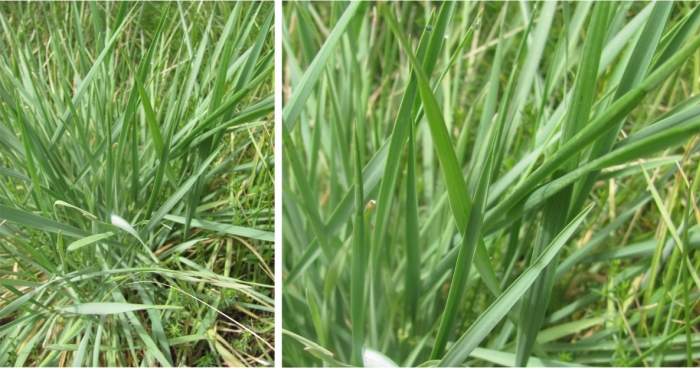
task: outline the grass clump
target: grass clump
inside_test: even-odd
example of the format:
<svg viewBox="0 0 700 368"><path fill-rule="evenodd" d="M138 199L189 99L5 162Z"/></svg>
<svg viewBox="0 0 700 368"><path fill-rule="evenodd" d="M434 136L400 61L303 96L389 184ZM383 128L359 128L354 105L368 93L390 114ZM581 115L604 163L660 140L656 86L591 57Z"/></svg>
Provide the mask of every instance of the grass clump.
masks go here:
<svg viewBox="0 0 700 368"><path fill-rule="evenodd" d="M274 217L273 80L272 3L131 3L89 2L39 3L0 3L0 165L0 366L122 366L157 365L244 366L272 364L274 355L273 242Z"/></svg>
<svg viewBox="0 0 700 368"><path fill-rule="evenodd" d="M698 184L700 180L700 36L700 7L690 3L532 2L418 3L324 3L290 2L284 4L284 105L283 114L284 171L283 290L284 364L292 366L395 365L403 366L550 365L697 365L700 282L698 275Z"/></svg>

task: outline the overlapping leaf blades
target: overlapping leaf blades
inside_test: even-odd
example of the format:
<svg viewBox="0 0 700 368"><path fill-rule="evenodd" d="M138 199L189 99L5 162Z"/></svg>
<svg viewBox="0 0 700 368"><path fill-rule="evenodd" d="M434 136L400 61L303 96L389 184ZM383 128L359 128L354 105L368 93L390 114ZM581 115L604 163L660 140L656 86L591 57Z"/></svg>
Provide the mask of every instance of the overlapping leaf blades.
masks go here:
<svg viewBox="0 0 700 368"><path fill-rule="evenodd" d="M633 335L650 337L644 348L662 342L694 352L696 342L671 319L693 320L690 310L673 305L682 296L693 304L699 299L690 277L672 266L680 263L698 265L697 257L683 258L661 232L658 250L652 257L645 242L658 234L637 227L641 220L658 218L639 164L655 155L653 183L675 183L667 201L676 215L665 216L668 229L681 229L674 221L686 221L695 210L680 204L698 186L689 177L697 177L698 143L697 84L687 77L698 71L693 63L699 44L696 5L545 2L541 4L444 3L438 10L411 3L365 5L292 3L285 6L284 36L286 99L292 120L285 121L284 294L285 330L285 364L304 365L357 363L357 345L379 352L400 365L477 365L484 359L500 364L639 364L640 346ZM640 295L634 279L665 264L665 286L654 283L641 309L633 305ZM532 283L544 291L535 305L544 320L530 319L534 307L519 304ZM555 226L543 225L538 212L546 202L563 207L544 212L561 223ZM599 247L619 244L628 245L619 252L590 256ZM657 363L678 361L658 346L652 356ZM546 226L551 234L532 251L538 226ZM563 293L566 285L580 291L547 301L548 293ZM363 321L354 320L359 297L364 299ZM355 267L360 249L369 253L364 267ZM363 142L352 144L356 121ZM552 339L570 340L577 333L577 344L559 344ZM692 235L697 232L697 223L682 228ZM562 253L562 272L557 272L558 248ZM358 291L355 280L365 280L364 291ZM683 339L667 340L668 334L683 334Z"/></svg>
<svg viewBox="0 0 700 368"><path fill-rule="evenodd" d="M274 361L269 338L274 325L271 264L274 221L272 102L273 43L270 36L274 15L272 4L258 3L87 3L5 3L0 6L0 137L0 317L0 365L93 365L97 366L257 364ZM253 317L229 318L234 307ZM229 344L234 336L247 338L247 343ZM195 350L185 349L182 341L199 347Z"/></svg>

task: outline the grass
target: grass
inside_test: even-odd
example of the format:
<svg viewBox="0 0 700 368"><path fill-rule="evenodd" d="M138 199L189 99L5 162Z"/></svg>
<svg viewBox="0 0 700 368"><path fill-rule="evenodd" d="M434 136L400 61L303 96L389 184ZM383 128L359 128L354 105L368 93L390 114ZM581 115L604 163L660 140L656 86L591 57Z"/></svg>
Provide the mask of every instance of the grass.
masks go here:
<svg viewBox="0 0 700 368"><path fill-rule="evenodd" d="M698 248L700 161L700 7L690 3L490 2L457 3L286 2L283 11L283 235L283 365L291 366L397 365L402 366L539 366L546 365L697 366L700 287Z"/></svg>
<svg viewBox="0 0 700 368"><path fill-rule="evenodd" d="M174 3L36 3L0 4L0 173L0 366L180 366L254 366L274 364L274 203L273 6L267 3L184 2Z"/></svg>

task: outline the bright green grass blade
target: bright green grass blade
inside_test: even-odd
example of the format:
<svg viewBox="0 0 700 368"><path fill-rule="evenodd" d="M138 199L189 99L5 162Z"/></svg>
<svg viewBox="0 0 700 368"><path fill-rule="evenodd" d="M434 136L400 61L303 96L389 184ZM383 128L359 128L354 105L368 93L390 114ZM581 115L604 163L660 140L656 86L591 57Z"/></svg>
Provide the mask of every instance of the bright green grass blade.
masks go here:
<svg viewBox="0 0 700 368"><path fill-rule="evenodd" d="M470 357L487 361L498 365L507 366L515 366L515 354L496 350L476 347L473 351ZM531 357L528 363L528 367L550 367L554 366L559 367L580 367L585 366L580 364L576 364L565 362L560 360L544 359L533 357Z"/></svg>
<svg viewBox="0 0 700 368"><path fill-rule="evenodd" d="M271 259L271 242L238 243L228 234L198 228L200 242L189 245L182 238L182 226L162 219L166 214L183 215L182 194L192 187L188 179L199 174L209 192L203 202L214 206L199 208L198 214L216 224L233 223L268 230L275 226L269 165L274 161L269 123L273 94L271 32L256 32L269 16L269 4L188 3L176 9L165 4L95 3L3 3L0 18L2 30L0 55L0 180L0 271L6 292L0 302L3 326L0 332L0 365L216 365L225 364L216 346L204 344L203 357L212 358L208 364L189 354L184 345L170 348L166 337L184 334L184 326L215 326L222 337L220 318L206 307L183 304L168 287L176 286L210 304L245 312L238 319L243 326L253 323L262 336L270 337L274 306L270 293L271 272L265 263ZM159 274L164 287L143 287L137 302L129 291L129 302L186 307L179 310L144 310L101 317L53 312L55 307L79 304L84 301L118 302L121 285L151 280ZM226 80L220 84L223 105L237 98L236 108L210 110L222 119L194 132L208 117L214 78L220 69ZM251 83L243 94L233 90L254 42L260 37L266 40L251 71ZM218 155L208 162L206 154L196 162L188 156L193 145L223 134ZM233 62L219 69L224 56L206 43L188 53L187 39L211 39L230 46ZM260 354L238 356L243 365L270 364L272 351L265 347ZM145 272L136 266L150 264L153 251L165 266ZM156 124L162 135L163 151L158 152L150 130ZM248 12L246 22L229 16L234 8ZM31 155L39 185L33 184L26 152ZM235 344L244 349L256 349L259 339ZM120 227L110 223L112 213L126 219ZM240 288L246 299L238 301L229 288ZM226 244L225 258L217 244ZM22 347L12 345L14 340L24 342ZM194 68L198 50L201 63ZM236 34L234 44L226 34Z"/></svg>
<svg viewBox="0 0 700 368"><path fill-rule="evenodd" d="M399 162L409 128L413 125L412 112L417 92L417 84L416 77L411 75L409 83L404 92L388 146L388 150L377 201L376 225L372 233L372 247L378 247L384 234L389 217L392 204L392 198L399 171ZM424 66L429 74L434 67L441 44L437 42L428 42L433 39L427 36L435 34L426 29L423 33L419 42L416 56L423 61ZM436 32L446 32L444 24L449 20L450 13L441 11L440 15L442 27ZM433 15L432 13L427 23L432 21ZM426 51L430 45L433 49ZM424 58L427 54L430 58Z"/></svg>
<svg viewBox="0 0 700 368"><path fill-rule="evenodd" d="M131 70L134 75L134 79L136 83L138 91L145 114L147 123L150 131L153 144L158 156L163 156L164 142L160 131L160 127L156 119L154 111L147 92L143 83L137 75L138 73L134 70L133 65L129 64Z"/></svg>
<svg viewBox="0 0 700 368"><path fill-rule="evenodd" d="M401 34L398 25L386 7L383 12L396 36L401 42L407 55L411 61L418 79L419 90L431 131L436 150L443 167L443 173L448 184L448 194L456 222L460 225L467 223L468 211L471 207L471 202L464 190L464 180L461 173L454 150L444 123L444 119L430 87L428 80L421 67L410 49L409 44Z"/></svg>
<svg viewBox="0 0 700 368"><path fill-rule="evenodd" d="M19 124L27 162L28 170L33 183L37 198L38 206L42 211L44 217L49 217L45 205L45 203L41 187L34 162L33 155L34 150L30 141L27 135L27 130L24 122L22 116L19 99L16 93L15 97L16 101L17 121L18 119Z"/></svg>
<svg viewBox="0 0 700 368"><path fill-rule="evenodd" d="M270 8L262 26L260 28L258 37L251 49L251 53L248 57L239 77L238 83L236 86L235 90L241 90L247 85L253 76L254 68L260 57L260 54L264 44L266 41L266 37L272 24L274 17L274 12L272 8Z"/></svg>
<svg viewBox="0 0 700 368"><path fill-rule="evenodd" d="M386 166L386 162L389 146L388 141L377 151L368 164L364 167L362 176L364 180L363 192L366 193L371 193L382 178L383 173ZM325 226L326 232L334 234L350 219L354 211L355 200L354 195L354 190L349 190L343 198L340 203L333 211ZM365 203L370 199L366 194Z"/></svg>
<svg viewBox="0 0 700 368"><path fill-rule="evenodd" d="M19 308L25 303L31 299L38 293L48 286L49 284L47 283L33 290L28 292L5 306L0 312L0 318L4 317L13 312Z"/></svg>
<svg viewBox="0 0 700 368"><path fill-rule="evenodd" d="M15 363L17 367L21 367L25 365L26 360L34 349L34 345L38 342L39 338L44 334L48 326L46 323L38 328L37 333L32 337L22 347L21 351L18 352L17 357Z"/></svg>
<svg viewBox="0 0 700 368"><path fill-rule="evenodd" d="M122 164L123 156L126 146L126 141L129 131L130 123L134 112L136 108L137 99L140 94L140 88L137 86L131 90L124 114L121 120L122 122L118 142L118 147L116 165L115 171L119 172L120 168ZM151 44L144 60L139 65L138 73L141 81L146 78L149 70L150 70L152 62L158 42L157 42L163 30L164 25L169 7L168 5L162 15L154 35L154 39ZM131 67L131 63L127 64Z"/></svg>
<svg viewBox="0 0 700 368"><path fill-rule="evenodd" d="M680 251L683 258L684 265L690 273L697 287L700 287L700 280L694 268L687 263L687 244L680 239L677 228L674 224L655 186L644 167L644 164L641 164L642 168L642 172L648 184L648 187L657 206L661 215L663 221ZM648 285L653 285L653 276Z"/></svg>
<svg viewBox="0 0 700 368"><path fill-rule="evenodd" d="M520 116L525 106L525 95L530 92L535 81L536 69L541 62L544 52L545 42L540 41L545 38L544 36L550 31L556 8L556 1L541 3L541 10L539 10L539 18L536 25L529 25L528 27L534 26L532 37L532 44L528 46L528 50L519 75L517 83L514 84L513 99L506 117L507 122L504 131L504 141L506 147L510 146L515 138L514 135L520 123ZM503 153L498 157L496 157L494 164L498 167L502 161L501 157ZM533 9L532 19L531 23L534 22L535 9ZM524 42L521 47L525 47Z"/></svg>
<svg viewBox="0 0 700 368"><path fill-rule="evenodd" d="M282 332L285 335L289 336L294 339L306 346L306 351L307 351L316 357L328 363L332 366L339 366L349 367L349 365L343 364L332 358L334 356L333 353L312 341L290 331L283 329Z"/></svg>
<svg viewBox="0 0 700 368"><path fill-rule="evenodd" d="M73 367L82 367L86 352L89 340L91 336L92 330L93 321L89 320L87 323L86 330L82 338L75 355L72 364Z"/></svg>
<svg viewBox="0 0 700 368"><path fill-rule="evenodd" d="M291 138L291 134L284 124L282 125L284 147L290 163L290 168L293 173L295 178L299 184L299 188L301 196L306 207L305 212L320 246L327 261L331 261L333 252L330 246L326 232L324 228L321 216L315 203L317 202L314 195L311 191L311 187L308 182L307 177L301 164L301 159ZM355 199L355 203L359 202Z"/></svg>
<svg viewBox="0 0 700 368"><path fill-rule="evenodd" d="M284 130L284 232L283 287L285 316L285 328L318 343L334 355L285 337L284 366L341 366L354 361L352 346L352 254L355 208L367 205L363 225L370 252L364 292L366 300L364 346L408 367L420 364L445 340L447 350L532 262L530 250L541 219L541 206L573 186L576 200L597 202L579 238L562 246L562 265L555 268L557 297L537 333L546 343L535 343L527 365L624 365L677 329L685 331L645 361L658 365L686 362L689 345L693 355L700 354L693 337L688 344L686 326L674 321L693 322L686 317L697 297L691 290L684 304L683 285L693 285L692 275L682 276L679 252L670 232L653 234L662 218L651 200L637 159L654 165L653 183L671 193L664 204L685 247L694 250L698 244L693 235L684 240L685 216L692 216L690 199L680 200L685 187L692 188L699 145L693 141L698 89L693 79L700 69L690 25L695 4L617 3L606 5L604 28L595 29L588 23L596 3L487 3L456 3L436 56L437 75L423 66L426 40L441 30L435 21L448 4L396 3L358 8L326 60L291 128ZM284 87L286 100L294 98L301 79L349 4L294 3L283 6ZM523 305L520 297L473 351L460 365L515 365L518 326ZM569 129L579 141L560 144L575 96L574 75L595 81L589 117L595 128ZM444 126L448 143L454 145L455 167L464 180L445 179L446 166L431 127ZM412 105L410 118L417 128L399 140L397 119L411 82L422 97ZM470 262L458 261L462 242L475 244L476 270L469 271L465 283L454 279L451 271ZM478 211L475 198L484 164L495 149L485 209ZM582 66L585 44L602 29L602 47L597 68ZM356 205L354 179L354 140L359 140L360 161L363 166L362 201ZM651 257L657 247L659 276L652 297L636 300L648 284ZM462 224L454 217L456 187L472 202ZM662 35L657 50L634 51L647 40L641 35L651 28ZM456 322L439 327L451 312L444 306L461 289L465 293L456 304ZM605 137L615 135L610 152L594 155L593 148ZM590 191L580 187L595 170L603 170ZM496 125L510 126L496 145L492 143ZM482 230L473 243L474 232L464 230L483 217ZM574 202L563 217L573 217L582 207ZM674 38L675 52L658 59ZM640 68L648 58L663 69ZM367 216L377 198L377 217ZM481 14L481 28L468 23ZM568 166L568 161L581 156L581 164ZM624 120L623 137L614 128ZM672 9L664 25L662 10ZM632 75L639 80L625 90ZM567 167L568 175L552 176ZM397 139L397 154L389 147ZM419 250L410 261L409 249ZM417 80L421 68L426 81ZM359 124L356 139L352 122ZM392 171L398 179L390 185ZM422 365L438 365L434 359Z"/></svg>
<svg viewBox="0 0 700 368"><path fill-rule="evenodd" d="M161 365L168 367L173 365L160 350L150 335L134 313L135 310L160 309L180 309L183 307L177 306L173 306L163 305L165 306L146 305L127 303L121 293L117 292L112 294L114 299L118 301L109 305L110 311L121 311L118 316L125 316L134 328L134 329L146 346L146 352L156 359ZM98 307L93 311L97 314L106 314L98 311L106 309ZM74 307L79 307L84 304L76 306L70 306L65 308ZM88 304L106 304L104 303L85 303ZM138 309L128 310L131 308L136 308Z"/></svg>
<svg viewBox="0 0 700 368"><path fill-rule="evenodd" d="M662 51L661 55L657 57L652 68L653 71L659 67L675 54L677 53L683 44L689 37L695 33L697 28L700 23L700 6L696 5L689 13L684 16L682 20L675 25L672 29L668 31L665 37L661 40L659 45Z"/></svg>
<svg viewBox="0 0 700 368"><path fill-rule="evenodd" d="M202 237L203 238L198 238L182 243L178 245L174 246L166 251L157 255L158 259L163 259L173 254L184 251L190 248L196 244L206 239Z"/></svg>
<svg viewBox="0 0 700 368"><path fill-rule="evenodd" d="M452 333L458 311L457 305L463 299L471 267L480 238L484 212L488 195L488 190L491 183L492 166L497 147L497 142L501 142L501 133L503 128L502 123L495 127L495 131L492 135L490 145L491 149L481 170L472 205L456 263L446 305L433 349L431 353L431 359L437 359L442 355L447 343L447 339Z"/></svg>
<svg viewBox="0 0 700 368"><path fill-rule="evenodd" d="M327 343L326 340L325 334L323 330L323 325L322 325L320 313L317 305L312 295L307 290L306 295L310 310L314 323L321 347Z"/></svg>
<svg viewBox="0 0 700 368"><path fill-rule="evenodd" d="M193 335L188 335L176 337L169 340L169 344L172 346L183 344L190 342L193 342L206 339L207 337L204 335L199 334L195 334Z"/></svg>
<svg viewBox="0 0 700 368"><path fill-rule="evenodd" d="M93 359L92 365L95 366L100 365L99 360L100 356L99 353L102 347L101 344L101 339L105 329L105 324L106 316L102 315L100 318L95 336L94 341L95 342L92 355Z"/></svg>
<svg viewBox="0 0 700 368"><path fill-rule="evenodd" d="M40 283L24 281L23 280L19 280L0 278L0 285L17 286L38 287L42 285Z"/></svg>
<svg viewBox="0 0 700 368"><path fill-rule="evenodd" d="M586 173L618 165L649 156L654 153L677 145L687 140L688 137L700 132L700 115L696 115L700 110L699 108L696 113L685 119L686 123L655 134L647 134L641 131L637 134L646 136L637 140L635 134L619 142L618 148L600 158L590 162L565 175L554 180L534 190L509 216L516 216L536 208L564 188L580 179ZM632 141L627 144L628 139Z"/></svg>
<svg viewBox="0 0 700 368"><path fill-rule="evenodd" d="M173 361L170 350L170 346L163 327L163 321L161 319L161 315L157 312L158 308L146 308L147 313L150 318L151 330L152 335L156 343L160 346L160 350L168 361ZM151 297L141 284L134 284L139 294L145 305L157 307L153 302Z"/></svg>
<svg viewBox="0 0 700 368"><path fill-rule="evenodd" d="M246 88L252 76L253 68L258 61L259 57L273 18L274 12L269 10L263 25L260 29L258 37L249 53L234 90L241 92ZM200 178L195 184L188 196L188 203L186 212L185 235L186 239L188 236L192 220L197 206L200 200L202 188L204 183ZM219 131L215 133L213 137L207 137L200 149L202 155L206 156L210 153L211 147L218 144L221 139L223 133ZM210 111L214 110L218 107L221 97L218 89L216 88L212 97L214 105L210 107ZM224 71L230 62L231 54L230 48L221 61L224 66ZM233 113L237 109L237 105L231 105L224 115L223 119L227 120ZM224 83L226 74L223 70L218 78L217 83ZM251 7L250 14L252 14L254 7ZM252 26L251 22L248 27Z"/></svg>
<svg viewBox="0 0 700 368"><path fill-rule="evenodd" d="M579 331L603 324L607 318L605 315L600 317L595 317L586 319L582 319L575 321L551 327L540 331L537 336L537 342L541 344L553 341L575 333Z"/></svg>
<svg viewBox="0 0 700 368"><path fill-rule="evenodd" d="M223 53L221 59L221 66L218 70L215 81L214 89L211 96L211 100L209 104L208 111L213 112L219 107L223 94L226 81L227 66L230 65L234 44L233 42L226 42L231 36L233 29L233 24L236 23L240 13L240 3L237 3L234 10L229 17L221 38L217 44L213 56L218 54L223 48ZM215 60L218 58L214 58L211 60Z"/></svg>
<svg viewBox="0 0 700 368"><path fill-rule="evenodd" d="M631 367L636 366L646 358L658 350L666 347L666 344L675 338L683 332L685 332L685 329L680 328L675 331L666 335L664 339L657 344L645 351L634 359L628 362L627 365ZM690 321L690 325L694 325L700 322L700 316Z"/></svg>

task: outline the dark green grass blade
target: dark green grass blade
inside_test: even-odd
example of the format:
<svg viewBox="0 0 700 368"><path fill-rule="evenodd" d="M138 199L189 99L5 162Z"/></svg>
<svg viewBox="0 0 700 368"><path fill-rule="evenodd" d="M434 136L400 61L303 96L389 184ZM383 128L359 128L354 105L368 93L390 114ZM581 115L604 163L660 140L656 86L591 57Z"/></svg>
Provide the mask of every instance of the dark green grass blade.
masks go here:
<svg viewBox="0 0 700 368"><path fill-rule="evenodd" d="M488 212L485 223L494 223L549 175L553 173L558 167L572 158L587 146L614 127L612 123L619 120L631 112L640 103L647 93L656 87L687 60L686 59L700 46L700 38L696 38L684 47L666 63L651 74L639 85L623 96L609 107L602 113L557 150L553 155L534 171L501 202Z"/></svg>
<svg viewBox="0 0 700 368"><path fill-rule="evenodd" d="M404 47L404 51L408 57L418 77L420 95L424 105L425 112L429 125L434 146L437 152L446 184L450 205L455 222L461 234L466 228L469 214L472 204L466 189L466 185L444 122L444 119L430 87L429 83L418 62L409 47L407 42L401 33L395 20L385 7L383 12L395 35ZM500 291L484 245L483 240L480 239L477 245L477 257L480 262L476 262L477 269L491 290L496 295L500 295Z"/></svg>
<svg viewBox="0 0 700 368"><path fill-rule="evenodd" d="M656 2L641 36L635 48L615 93L616 100L642 81L646 74L659 41L673 4L668 2ZM618 125L601 138L592 146L589 160L599 157L610 151L624 123L623 119ZM577 188L572 206L573 210L581 207L591 190L599 173L594 172L582 178L582 184Z"/></svg>
<svg viewBox="0 0 700 368"><path fill-rule="evenodd" d="M563 126L560 144L566 144L588 123L596 87L596 76L603 47L609 8L607 3L597 3L595 7L590 24L591 32L585 39L582 61L575 82L572 101ZM523 300L520 322L517 333L516 348L516 365L526 366L546 311L554 281L558 259L556 255L553 261L544 271L543 275L537 279ZM543 212L542 223L535 240L532 259L538 258L545 248L561 231L565 227L573 188L567 186L546 202ZM575 169L578 165L578 155L574 155L564 166L553 174L555 179Z"/></svg>
<svg viewBox="0 0 700 368"><path fill-rule="evenodd" d="M559 251L569 239L594 206L591 204L570 222L545 249L526 271L521 274L504 292L477 320L458 340L450 349L438 365L444 367L457 366L467 359L470 354L481 342L524 294L542 273L545 268L555 258Z"/></svg>
<svg viewBox="0 0 700 368"><path fill-rule="evenodd" d="M366 257L364 229L364 217L362 167L359 145L364 143L358 139L358 130L355 126L354 133L355 143L354 147L355 181L355 212L353 232L352 264L351 297L352 337L352 347L353 351L352 360L354 365L359 366L363 366L364 327L365 322L364 320L366 304L365 301L365 267Z"/></svg>
<svg viewBox="0 0 700 368"><path fill-rule="evenodd" d="M415 131L412 125L409 132L408 151L408 158L406 198L406 267L404 281L404 289L406 292L406 297L405 312L410 322L415 326L421 292L420 267L420 245L417 189L416 184L417 178L415 166L416 165Z"/></svg>
<svg viewBox="0 0 700 368"><path fill-rule="evenodd" d="M400 167L399 163L410 125L414 124L412 112L416 99L418 82L415 76L411 75L408 85L403 95L389 143L389 151L387 155L384 173L380 186L377 202L377 209L375 227L372 233L372 247L378 247L383 238L387 234L385 230L388 222L396 183ZM426 29L422 34L416 54L418 59L423 61L422 65L427 75L431 75L437 61L454 5L453 3L447 3L453 5L442 7L435 28L430 31ZM432 20L432 13L428 20L429 25Z"/></svg>

